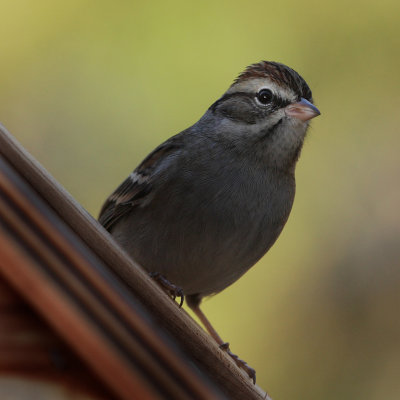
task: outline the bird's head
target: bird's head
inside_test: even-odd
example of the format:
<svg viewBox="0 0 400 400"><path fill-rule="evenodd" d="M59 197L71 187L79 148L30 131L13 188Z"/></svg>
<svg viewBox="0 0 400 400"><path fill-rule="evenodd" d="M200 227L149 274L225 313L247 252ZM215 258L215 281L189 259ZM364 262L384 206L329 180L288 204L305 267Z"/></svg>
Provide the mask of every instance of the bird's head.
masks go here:
<svg viewBox="0 0 400 400"><path fill-rule="evenodd" d="M224 95L209 108L209 112L218 120L218 130L239 145L257 145L260 150L269 157L271 162L280 163L295 162L300 152L309 122L313 118L321 114L313 103L311 90L303 78L295 71L285 65L275 62L262 61L251 65L244 70L233 83Z"/></svg>

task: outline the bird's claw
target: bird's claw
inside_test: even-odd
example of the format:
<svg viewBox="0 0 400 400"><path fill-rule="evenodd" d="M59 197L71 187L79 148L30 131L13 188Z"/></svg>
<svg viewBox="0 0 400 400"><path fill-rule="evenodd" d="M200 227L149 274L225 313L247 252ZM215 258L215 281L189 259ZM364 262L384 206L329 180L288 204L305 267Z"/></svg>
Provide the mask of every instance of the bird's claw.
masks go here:
<svg viewBox="0 0 400 400"><path fill-rule="evenodd" d="M176 297L180 297L179 307L181 308L183 304L184 300L184 294L182 289L172 283L161 274L157 272L153 272L149 274L151 278L152 278L161 286L162 286L171 297L175 301Z"/></svg>
<svg viewBox="0 0 400 400"><path fill-rule="evenodd" d="M224 351L231 357L238 367L244 370L252 380L255 385L256 382L256 373L255 369L251 367L243 360L236 355L236 354L232 353L229 347L229 343L225 342L220 345L219 346L220 349Z"/></svg>

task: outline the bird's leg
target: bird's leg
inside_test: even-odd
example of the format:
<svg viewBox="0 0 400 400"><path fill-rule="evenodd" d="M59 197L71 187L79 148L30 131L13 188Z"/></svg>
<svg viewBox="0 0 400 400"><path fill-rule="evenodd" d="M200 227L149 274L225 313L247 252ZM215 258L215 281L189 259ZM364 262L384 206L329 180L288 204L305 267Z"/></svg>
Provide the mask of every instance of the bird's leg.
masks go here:
<svg viewBox="0 0 400 400"><path fill-rule="evenodd" d="M184 297L183 290L179 287L175 285L168 280L161 274L157 272L152 272L148 275L152 278L161 286L163 287L172 298L175 301L176 297L180 297L179 307L182 307L184 301Z"/></svg>
<svg viewBox="0 0 400 400"><path fill-rule="evenodd" d="M227 352L227 353L234 361L238 367L243 369L253 381L254 384L256 381L256 371L251 367L243 360L239 358L236 354L232 353L229 347L229 343L223 341L210 322L200 308L201 298L195 295L186 296L186 303L192 310L199 319L207 331L212 336L219 346L219 348Z"/></svg>

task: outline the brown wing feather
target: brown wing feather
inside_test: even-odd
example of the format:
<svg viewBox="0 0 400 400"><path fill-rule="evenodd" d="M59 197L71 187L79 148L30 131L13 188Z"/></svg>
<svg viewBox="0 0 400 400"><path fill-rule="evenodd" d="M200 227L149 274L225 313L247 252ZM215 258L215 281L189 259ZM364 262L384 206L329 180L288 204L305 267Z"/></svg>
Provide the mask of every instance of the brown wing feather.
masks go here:
<svg viewBox="0 0 400 400"><path fill-rule="evenodd" d="M107 230L110 230L115 223L122 217L131 210L135 203L136 198L142 198L149 191L148 184L140 184L130 176L113 192L113 193L105 202L100 212L99 221Z"/></svg>
<svg viewBox="0 0 400 400"><path fill-rule="evenodd" d="M109 197L104 204L100 212L98 220L108 231L123 217L132 210L132 208L144 202L146 197L152 191L152 175L157 166L163 158L180 147L175 137L169 140L158 147L144 159L144 160L114 192Z"/></svg>

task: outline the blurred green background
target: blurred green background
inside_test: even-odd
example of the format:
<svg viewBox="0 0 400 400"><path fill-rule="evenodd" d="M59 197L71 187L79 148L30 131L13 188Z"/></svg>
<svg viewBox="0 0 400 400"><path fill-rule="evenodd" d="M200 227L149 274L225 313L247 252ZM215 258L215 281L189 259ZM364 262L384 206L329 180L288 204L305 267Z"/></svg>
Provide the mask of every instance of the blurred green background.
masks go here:
<svg viewBox="0 0 400 400"><path fill-rule="evenodd" d="M249 64L263 59L283 62L297 70L309 82L322 115L313 121L297 170L297 196L290 219L276 245L248 274L222 293L204 302L204 310L224 339L230 341L232 349L257 369L259 383L276 400L309 399L396 400L400 398L400 180L399 139L400 111L400 8L398 0L364 1L241 1L171 2L2 0L0 4L0 120L17 138L89 212L96 216L104 199L151 150L162 141L194 123L227 88L238 73Z"/></svg>

